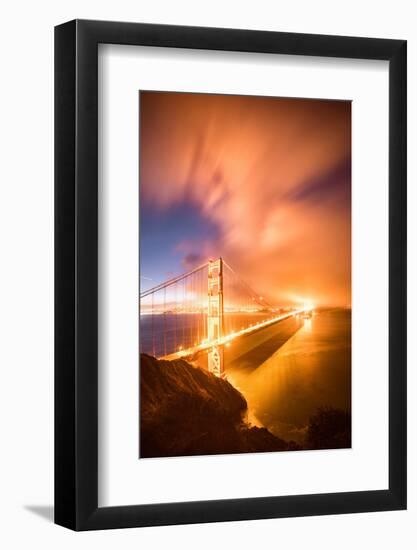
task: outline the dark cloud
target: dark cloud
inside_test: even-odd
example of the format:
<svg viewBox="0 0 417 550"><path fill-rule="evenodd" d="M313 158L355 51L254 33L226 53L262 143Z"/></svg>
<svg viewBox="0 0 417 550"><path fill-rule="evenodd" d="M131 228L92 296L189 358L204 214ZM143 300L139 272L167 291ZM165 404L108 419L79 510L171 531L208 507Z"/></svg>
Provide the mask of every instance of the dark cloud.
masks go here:
<svg viewBox="0 0 417 550"><path fill-rule="evenodd" d="M182 262L183 267L188 270L188 269L192 269L199 266L199 265L204 263L206 259L201 255L197 253L188 253L183 257Z"/></svg>

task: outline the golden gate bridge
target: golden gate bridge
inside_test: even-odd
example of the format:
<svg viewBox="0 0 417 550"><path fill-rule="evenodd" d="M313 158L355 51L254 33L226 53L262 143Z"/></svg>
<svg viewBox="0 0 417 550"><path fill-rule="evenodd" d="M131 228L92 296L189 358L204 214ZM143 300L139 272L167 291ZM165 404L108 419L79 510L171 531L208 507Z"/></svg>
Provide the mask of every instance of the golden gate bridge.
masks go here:
<svg viewBox="0 0 417 550"><path fill-rule="evenodd" d="M234 339L260 330L293 316L303 314L311 308L307 306L285 310L274 307L262 296L255 292L228 264L224 259L219 258L207 262L191 271L170 279L141 293L140 298L140 351L162 359L194 358L206 353L208 370L221 377L225 376L224 347L229 346Z"/></svg>

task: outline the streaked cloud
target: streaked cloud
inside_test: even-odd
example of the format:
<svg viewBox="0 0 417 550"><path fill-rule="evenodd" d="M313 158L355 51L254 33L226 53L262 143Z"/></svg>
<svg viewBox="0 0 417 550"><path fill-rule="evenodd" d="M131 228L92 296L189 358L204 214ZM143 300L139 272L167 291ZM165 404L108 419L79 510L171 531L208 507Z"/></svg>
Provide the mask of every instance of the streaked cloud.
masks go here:
<svg viewBox="0 0 417 550"><path fill-rule="evenodd" d="M178 243L177 251L183 252L183 264L186 269L206 255L223 255L249 283L277 302L284 302L299 297L310 297L324 303L350 304L350 157L351 153L350 102L264 98L212 95L141 92L140 178L142 203L159 215L181 203L192 204L202 218L209 220L217 229L215 236L209 234L204 242L191 238Z"/></svg>

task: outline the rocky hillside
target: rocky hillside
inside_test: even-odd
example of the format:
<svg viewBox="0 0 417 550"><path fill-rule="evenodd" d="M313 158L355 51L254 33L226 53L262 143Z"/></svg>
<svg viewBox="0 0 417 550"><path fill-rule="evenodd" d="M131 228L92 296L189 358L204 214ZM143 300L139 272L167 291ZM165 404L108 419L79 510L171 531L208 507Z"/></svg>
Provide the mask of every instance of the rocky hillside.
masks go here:
<svg viewBox="0 0 417 550"><path fill-rule="evenodd" d="M159 360L141 353L140 430L140 457L147 457L196 455L289 450L289 444L273 435L267 429L248 426L244 419L247 411L247 404L243 396L229 383L201 369L194 367L183 360L167 361Z"/></svg>

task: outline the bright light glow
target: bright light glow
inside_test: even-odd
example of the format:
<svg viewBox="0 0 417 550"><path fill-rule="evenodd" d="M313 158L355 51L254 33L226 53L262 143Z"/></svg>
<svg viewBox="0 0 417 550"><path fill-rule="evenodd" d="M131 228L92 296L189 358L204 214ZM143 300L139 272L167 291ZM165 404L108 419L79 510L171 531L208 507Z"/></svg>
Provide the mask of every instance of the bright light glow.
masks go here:
<svg viewBox="0 0 417 550"><path fill-rule="evenodd" d="M197 348L200 350L206 350L215 347L224 345L228 346L229 342L236 337L244 335L268 326L293 316L296 316L310 310L310 309L302 308L290 311L283 314L261 322L255 325L244 328L237 332L226 335L216 340L210 341L207 339L203 340ZM180 357L185 357L191 355L197 350L194 347L187 349L161 357L161 359L167 359L171 360Z"/></svg>

